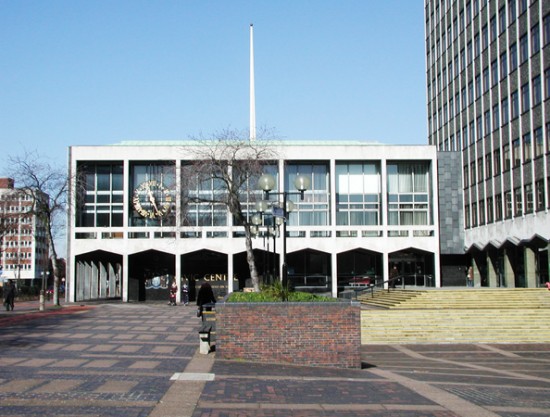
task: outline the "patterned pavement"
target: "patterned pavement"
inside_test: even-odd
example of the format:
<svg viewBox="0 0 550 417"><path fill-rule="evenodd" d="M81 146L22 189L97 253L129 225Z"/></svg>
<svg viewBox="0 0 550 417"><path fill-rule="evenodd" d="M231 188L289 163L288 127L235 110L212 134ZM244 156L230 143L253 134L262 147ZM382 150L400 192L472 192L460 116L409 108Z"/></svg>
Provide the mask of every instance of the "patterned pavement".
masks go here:
<svg viewBox="0 0 550 417"><path fill-rule="evenodd" d="M214 352L204 356L197 352L199 322L192 307L147 304L100 304L92 306L72 305L42 313L31 312L34 306L17 305L14 313L0 312L0 416L65 416L80 417L103 416L132 417L314 417L327 416L350 417L366 416L419 417L505 417L550 416L550 344L494 345L395 345L362 346L363 369L316 368L216 360Z"/></svg>
<svg viewBox="0 0 550 417"><path fill-rule="evenodd" d="M83 308L73 307L64 308L65 314L52 310L42 313L1 313L0 321L0 416L91 416L144 417L149 415L173 383L170 379L174 372L183 370L195 353L198 337L194 330L198 325L198 319L191 320L195 310L189 307L170 307L166 305L109 304ZM24 302L14 311L26 310Z"/></svg>

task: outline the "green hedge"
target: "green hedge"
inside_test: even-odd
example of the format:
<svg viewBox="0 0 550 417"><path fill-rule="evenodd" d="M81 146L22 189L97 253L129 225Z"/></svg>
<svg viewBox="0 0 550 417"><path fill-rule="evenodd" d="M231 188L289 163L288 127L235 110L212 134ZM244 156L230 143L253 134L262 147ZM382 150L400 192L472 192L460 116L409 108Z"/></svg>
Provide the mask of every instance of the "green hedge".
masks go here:
<svg viewBox="0 0 550 417"><path fill-rule="evenodd" d="M281 302L282 300L281 296L275 293L268 291L263 291L261 292L236 292L229 295L227 302ZM317 295L304 292L288 292L288 302L336 302L340 300L330 297Z"/></svg>

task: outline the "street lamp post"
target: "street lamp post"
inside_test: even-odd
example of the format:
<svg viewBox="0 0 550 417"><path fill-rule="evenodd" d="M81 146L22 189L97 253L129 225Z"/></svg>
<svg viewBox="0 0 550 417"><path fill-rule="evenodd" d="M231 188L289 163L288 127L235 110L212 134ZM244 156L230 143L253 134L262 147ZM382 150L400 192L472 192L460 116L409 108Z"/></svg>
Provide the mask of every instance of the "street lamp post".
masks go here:
<svg viewBox="0 0 550 417"><path fill-rule="evenodd" d="M258 236L260 233L260 227L265 227L264 238L264 243L266 238L272 237L273 239L272 264L271 271L268 266L267 272L271 274L272 280L277 276L276 271L276 239L279 235L279 228L282 223L282 218L278 217L275 217L271 214L267 212L267 202L263 200L257 203L256 206L258 213L253 215L251 219L252 225L251 230L252 236ZM263 218L268 215L273 217L273 224L271 225L264 224ZM265 264L264 266L264 274L266 271ZM264 263L266 263L266 259L264 255ZM269 250L269 239L268 241L268 252Z"/></svg>
<svg viewBox="0 0 550 417"><path fill-rule="evenodd" d="M39 300L39 311L44 311L45 309L45 298L46 282L47 278L49 275L49 271L43 271L41 272L42 278L42 286L40 291Z"/></svg>
<svg viewBox="0 0 550 417"><path fill-rule="evenodd" d="M298 175L294 181L294 185L298 192L290 192L286 191L278 192L272 192L275 186L275 180L273 176L269 174L263 174L258 181L259 187L263 190L264 196L264 200L269 200L269 195L277 195L283 197L282 206L278 211L274 206L273 216L282 218L283 233L282 264L282 284L284 288L288 288L288 269L286 259L286 253L287 221L288 215L292 210L294 206L292 201L288 200L288 196L293 195L300 195L300 199L303 200L305 191L310 187L310 181L309 177L302 175Z"/></svg>

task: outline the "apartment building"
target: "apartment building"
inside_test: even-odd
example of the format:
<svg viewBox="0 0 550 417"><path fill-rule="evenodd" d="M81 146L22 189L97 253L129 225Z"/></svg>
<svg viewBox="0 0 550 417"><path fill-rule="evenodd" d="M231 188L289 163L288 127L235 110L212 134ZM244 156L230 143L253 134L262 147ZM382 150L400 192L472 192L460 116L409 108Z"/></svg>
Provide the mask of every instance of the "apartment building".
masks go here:
<svg viewBox="0 0 550 417"><path fill-rule="evenodd" d="M33 201L32 195L25 190L16 188L13 178L0 178L0 266L2 282L8 279L23 280L25 285L35 284L34 280L43 279L43 273L48 272L49 247L45 225L32 213Z"/></svg>

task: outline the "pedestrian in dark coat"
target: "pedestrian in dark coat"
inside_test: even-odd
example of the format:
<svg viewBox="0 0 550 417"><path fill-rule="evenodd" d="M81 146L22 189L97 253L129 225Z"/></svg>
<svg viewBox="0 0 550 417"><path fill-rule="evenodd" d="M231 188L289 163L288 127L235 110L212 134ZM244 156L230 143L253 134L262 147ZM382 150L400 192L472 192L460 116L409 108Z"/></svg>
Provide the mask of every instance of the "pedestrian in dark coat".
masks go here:
<svg viewBox="0 0 550 417"><path fill-rule="evenodd" d="M11 308L12 312L14 308L15 290L15 285L12 280L8 280L7 284L4 287L4 305L7 311L10 311Z"/></svg>
<svg viewBox="0 0 550 417"><path fill-rule="evenodd" d="M204 282L200 288L197 297L197 305L198 307L197 316L201 318L205 304L216 303L216 299L214 295L213 290L211 286L208 282ZM211 311L211 307L206 307L207 311Z"/></svg>

